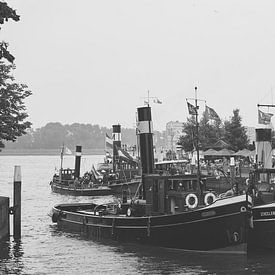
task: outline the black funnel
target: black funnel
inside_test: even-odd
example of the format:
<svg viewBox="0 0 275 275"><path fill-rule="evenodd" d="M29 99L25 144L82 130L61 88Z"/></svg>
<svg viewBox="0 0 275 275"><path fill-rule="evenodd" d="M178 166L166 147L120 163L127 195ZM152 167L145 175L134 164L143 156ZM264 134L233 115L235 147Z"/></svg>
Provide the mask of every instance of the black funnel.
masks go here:
<svg viewBox="0 0 275 275"><path fill-rule="evenodd" d="M80 174L80 170L81 156L82 146L76 146L75 159L75 169L74 174L75 178L79 178Z"/></svg>
<svg viewBox="0 0 275 275"><path fill-rule="evenodd" d="M137 133L139 137L140 153L141 164L142 170L142 174L148 174L153 173L154 169L154 161L153 140L153 134L151 112L151 107L147 106L149 107L141 107L137 109L138 113L137 129Z"/></svg>

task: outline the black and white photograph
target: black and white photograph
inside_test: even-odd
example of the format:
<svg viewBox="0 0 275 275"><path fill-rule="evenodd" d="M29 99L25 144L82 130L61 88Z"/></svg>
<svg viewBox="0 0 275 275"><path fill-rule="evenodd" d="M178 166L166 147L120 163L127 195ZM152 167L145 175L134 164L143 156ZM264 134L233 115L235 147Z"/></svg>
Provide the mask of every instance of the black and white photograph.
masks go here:
<svg viewBox="0 0 275 275"><path fill-rule="evenodd" d="M80 0L0 0L0 274L32 275L121 274L275 274L275 115L275 15L275 2L270 0L171 0Z"/></svg>

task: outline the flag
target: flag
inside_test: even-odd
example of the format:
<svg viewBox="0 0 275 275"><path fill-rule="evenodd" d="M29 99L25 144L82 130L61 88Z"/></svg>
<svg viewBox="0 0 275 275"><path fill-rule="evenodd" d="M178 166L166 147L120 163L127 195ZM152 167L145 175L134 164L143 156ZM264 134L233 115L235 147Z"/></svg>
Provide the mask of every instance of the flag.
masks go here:
<svg viewBox="0 0 275 275"><path fill-rule="evenodd" d="M72 151L67 147L65 147L64 154L66 154L71 155L72 153Z"/></svg>
<svg viewBox="0 0 275 275"><path fill-rule="evenodd" d="M134 160L134 159L129 153L124 150L120 148L117 148L118 152L118 154L119 158L120 158L125 161L128 162L136 162L136 160Z"/></svg>
<svg viewBox="0 0 275 275"><path fill-rule="evenodd" d="M93 164L91 170L91 171L96 179L102 179L103 177L95 168Z"/></svg>
<svg viewBox="0 0 275 275"><path fill-rule="evenodd" d="M271 117L274 115L270 113L265 113L259 110L258 111L258 122L259 124L263 124L267 125L271 123Z"/></svg>
<svg viewBox="0 0 275 275"><path fill-rule="evenodd" d="M205 107L206 107L205 111L208 118L209 119L216 120L220 120L219 116L218 115L213 108L211 108L206 105Z"/></svg>
<svg viewBox="0 0 275 275"><path fill-rule="evenodd" d="M107 133L106 132L105 141L105 147L108 148L113 149L113 139L109 137Z"/></svg>
<svg viewBox="0 0 275 275"><path fill-rule="evenodd" d="M154 98L154 103L158 104L162 104L162 103L157 97L155 100Z"/></svg>
<svg viewBox="0 0 275 275"><path fill-rule="evenodd" d="M191 104L188 102L187 102L189 114L192 115L197 115L197 111L196 107Z"/></svg>
<svg viewBox="0 0 275 275"><path fill-rule="evenodd" d="M61 155L63 156L65 154L69 155L72 154L72 151L67 147L63 145L61 149Z"/></svg>

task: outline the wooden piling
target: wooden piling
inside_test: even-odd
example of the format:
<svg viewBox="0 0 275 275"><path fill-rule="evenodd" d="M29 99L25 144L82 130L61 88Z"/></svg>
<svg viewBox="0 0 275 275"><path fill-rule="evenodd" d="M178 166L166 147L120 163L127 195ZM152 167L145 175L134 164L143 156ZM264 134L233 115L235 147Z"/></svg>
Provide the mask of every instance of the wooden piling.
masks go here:
<svg viewBox="0 0 275 275"><path fill-rule="evenodd" d="M21 167L19 166L15 166L14 171L14 195L13 210L14 214L13 221L13 233L14 239L18 239L21 238Z"/></svg>

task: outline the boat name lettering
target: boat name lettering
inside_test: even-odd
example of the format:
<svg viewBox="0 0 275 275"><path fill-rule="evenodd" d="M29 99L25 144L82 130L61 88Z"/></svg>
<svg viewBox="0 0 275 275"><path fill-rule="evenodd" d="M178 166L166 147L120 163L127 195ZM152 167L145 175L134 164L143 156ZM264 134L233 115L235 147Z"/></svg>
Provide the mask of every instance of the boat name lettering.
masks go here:
<svg viewBox="0 0 275 275"><path fill-rule="evenodd" d="M275 216L275 211L270 211L266 212L261 212L260 215L263 216Z"/></svg>
<svg viewBox="0 0 275 275"><path fill-rule="evenodd" d="M205 212L204 212L200 215L203 217L208 217L213 216L217 213L213 210Z"/></svg>

